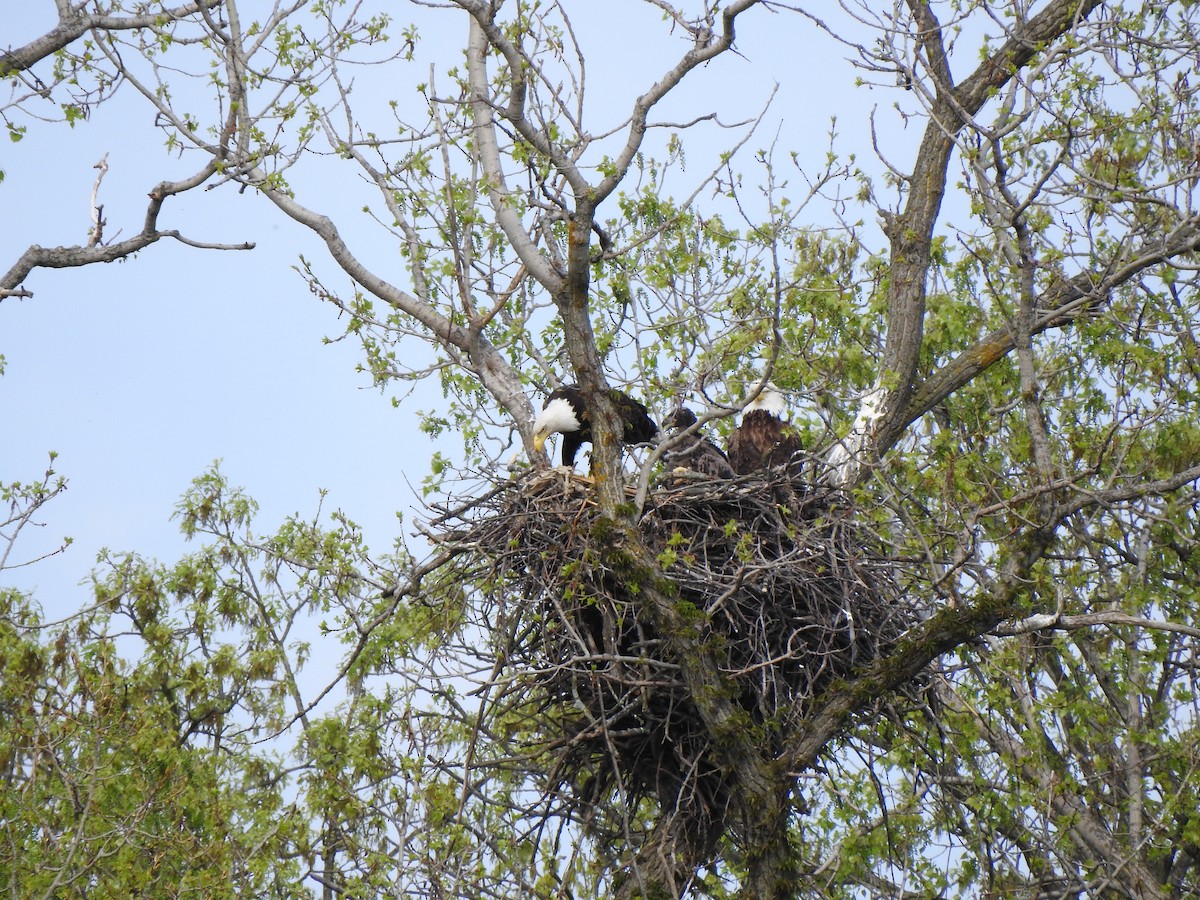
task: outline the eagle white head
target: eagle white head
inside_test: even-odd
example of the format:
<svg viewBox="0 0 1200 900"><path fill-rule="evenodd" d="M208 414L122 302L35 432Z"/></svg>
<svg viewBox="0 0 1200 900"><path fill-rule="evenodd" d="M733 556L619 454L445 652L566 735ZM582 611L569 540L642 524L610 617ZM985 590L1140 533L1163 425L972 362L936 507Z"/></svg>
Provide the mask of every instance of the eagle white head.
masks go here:
<svg viewBox="0 0 1200 900"><path fill-rule="evenodd" d="M562 464L571 467L581 446L592 441L592 420L582 391L577 385L564 385L554 390L547 399L533 426L533 446L540 454L549 435L556 432L563 434L562 447ZM618 390L609 390L608 395L623 423L622 443L630 445L653 441L658 434L658 427L642 404Z"/></svg>
<svg viewBox="0 0 1200 900"><path fill-rule="evenodd" d="M744 414L757 410L761 410L780 418L786 410L786 401L782 393L773 384L767 383L755 399L745 407Z"/></svg>
<svg viewBox="0 0 1200 900"><path fill-rule="evenodd" d="M554 433L563 433L578 432L581 427L579 416L570 401L565 397L552 397L535 420L533 441L536 450L542 451L549 436Z"/></svg>

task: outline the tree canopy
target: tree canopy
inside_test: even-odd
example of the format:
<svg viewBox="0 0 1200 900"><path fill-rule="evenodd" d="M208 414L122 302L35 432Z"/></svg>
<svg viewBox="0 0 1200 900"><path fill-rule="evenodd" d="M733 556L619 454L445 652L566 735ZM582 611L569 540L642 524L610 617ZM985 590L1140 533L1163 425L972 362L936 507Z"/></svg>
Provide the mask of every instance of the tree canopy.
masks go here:
<svg viewBox="0 0 1200 900"><path fill-rule="evenodd" d="M152 255L162 240L182 242L211 265L254 247L242 234L211 240L162 223L186 194L214 189L269 203L286 226L317 238L323 254L296 260L311 295L330 306L380 388L436 379L446 400L437 412L402 410L427 433L462 437L422 473L428 506L387 555L372 551L342 512L260 526L254 501L215 468L198 475L175 514L194 551L172 564L117 550L104 554L76 616L48 623L30 594L0 585L1 883L18 896L126 896L133 891L278 896L878 896L1167 897L1200 891L1197 700L1200 435L1197 265L1200 6L1076 0L845 2L829 9L763 1L622 4L465 0L437 4L199 1L181 4L56 0L58 26L0 56L9 136L98 122L119 93L134 96L160 133L171 176L154 181L140 228L106 229L99 172L90 240L77 246L29 246L0 279L0 305L39 301L41 271ZM791 633L763 666L730 663L736 628L753 630L755 586L825 578L786 553L765 564L738 515L706 524L730 568L728 591L688 593L697 549L664 525L664 446L626 451L612 387L640 398L660 420L685 402L719 444L768 381L786 393L805 452L803 472L736 495L784 546L811 525L855 582L840 620L850 649L864 596L905 605L903 627L764 714L745 677L795 660ZM585 679L646 661L651 643L676 684L722 801L703 834L688 829L682 801L626 784L628 759L592 779L563 777L550 750L578 738ZM833 128L817 164L772 137L776 122L806 115L736 91L734 70L745 35L772 29L794 34L795 47L835 44L860 73L846 111L870 138L846 147ZM553 474L532 440L539 399L566 382L580 385L593 419L589 481ZM461 529L541 502L557 478L572 508L534 556L575 618L556 619L510 562L534 528ZM565 691L547 689L545 657L514 652L607 608L622 653L570 659ZM65 482L4 472L0 568L22 566L22 531L48 516ZM428 70L413 65L419 46L453 33L454 51ZM788 76L821 91L824 77L797 52ZM868 565L887 565L886 590L869 585ZM736 605L742 617L721 633L714 623ZM623 645L627 619L645 641ZM626 79L588 78L598 65Z"/></svg>

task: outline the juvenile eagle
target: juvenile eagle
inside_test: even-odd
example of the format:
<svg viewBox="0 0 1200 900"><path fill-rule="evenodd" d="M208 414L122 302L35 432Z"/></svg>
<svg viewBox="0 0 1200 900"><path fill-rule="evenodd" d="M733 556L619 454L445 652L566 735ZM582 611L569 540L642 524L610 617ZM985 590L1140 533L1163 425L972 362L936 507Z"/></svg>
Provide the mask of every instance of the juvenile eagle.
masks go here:
<svg viewBox="0 0 1200 900"><path fill-rule="evenodd" d="M736 474L724 452L711 441L697 432L693 432L669 449L664 455L664 463L672 469L683 468L703 474L711 478L733 478ZM667 425L673 436L681 434L697 422L697 417L690 409L681 406L675 412Z"/></svg>
<svg viewBox="0 0 1200 900"><path fill-rule="evenodd" d="M562 434L561 464L573 467L576 455L581 445L592 441L591 416L585 402L582 390L577 385L567 385L554 390L546 399L543 410L534 423L534 447L541 452L549 435L556 432ZM611 388L609 395L624 425L623 440L624 444L638 444L652 441L659 433L658 427L642 404L620 391Z"/></svg>
<svg viewBox="0 0 1200 900"><path fill-rule="evenodd" d="M798 432L780 416L785 410L785 398L776 390L767 385L745 409L739 427L733 432L728 443L728 460L737 474L744 475L762 469L788 464L802 447Z"/></svg>

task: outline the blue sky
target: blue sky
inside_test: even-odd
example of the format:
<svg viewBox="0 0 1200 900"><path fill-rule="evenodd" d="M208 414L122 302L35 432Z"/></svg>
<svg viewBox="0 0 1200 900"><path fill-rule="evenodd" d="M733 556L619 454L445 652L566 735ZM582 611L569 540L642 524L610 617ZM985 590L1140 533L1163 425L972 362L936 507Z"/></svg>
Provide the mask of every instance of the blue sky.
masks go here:
<svg viewBox="0 0 1200 900"><path fill-rule="evenodd" d="M324 248L264 200L228 185L170 200L160 224L199 240L256 243L250 252L198 250L165 240L120 263L66 270L37 270L25 281L33 299L0 301L0 351L7 359L7 372L0 380L0 479L31 480L44 471L48 450L60 453L55 468L70 479L70 489L44 512L44 527L23 539L23 557L35 555L70 534L75 544L60 558L4 574L8 584L33 589L49 615L60 615L87 602L87 593L75 586L86 579L101 546L171 561L186 549L169 516L178 497L213 460L261 503L258 530L271 530L288 513L314 511L320 489L329 490L327 508L339 507L362 525L373 548L386 552L397 532L396 511L410 517L435 444L417 429L413 408L437 408L441 391L427 383L398 410L355 369L359 349L349 341L328 345L322 339L340 333L335 311L314 299L293 267L300 253L321 261ZM190 174L200 162L168 156L147 106L130 90L125 90L76 128L30 121L26 139L3 147L0 210L9 226L0 235L0 263L6 270L27 246L86 243L95 163L106 154L109 168L101 187L109 240L140 230L149 188L163 179ZM779 147L800 151L802 163L816 169L823 159L830 116L837 114L846 150L867 151L867 111L894 98L851 87L856 74L844 60L846 52L796 18L758 10L745 18L739 32L739 57L725 57L698 74L663 118L691 118L717 109L727 121L754 115L777 81L781 88L765 124L743 153L741 170L750 173L752 151L767 144L780 127ZM588 88L601 124L607 110L614 124L666 64L663 47L678 54L682 44L640 39L662 28L652 19L593 18L579 29L597 49L588 62ZM339 185L314 166L309 182L297 183L300 201L328 214L402 286L404 276L391 247L374 247L371 227ZM401 95L424 77L430 62L456 58L467 30L461 14L440 11L423 30L417 59L402 71ZM8 16L6 42L22 43L53 24L51 2ZM702 177L723 145L711 130L687 137L688 176ZM384 85L370 81L383 70L360 70L355 102L383 102ZM631 14L646 15L643 4L626 4Z"/></svg>

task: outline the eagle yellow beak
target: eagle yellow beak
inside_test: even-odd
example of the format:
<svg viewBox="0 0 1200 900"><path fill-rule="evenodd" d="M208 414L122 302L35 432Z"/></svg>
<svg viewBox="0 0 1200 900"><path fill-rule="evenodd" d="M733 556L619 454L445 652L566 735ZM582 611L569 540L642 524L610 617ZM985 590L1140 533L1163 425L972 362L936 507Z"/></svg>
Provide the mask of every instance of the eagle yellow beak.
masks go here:
<svg viewBox="0 0 1200 900"><path fill-rule="evenodd" d="M548 435L544 433L540 433L535 434L533 440L534 447L538 452L542 452Z"/></svg>

